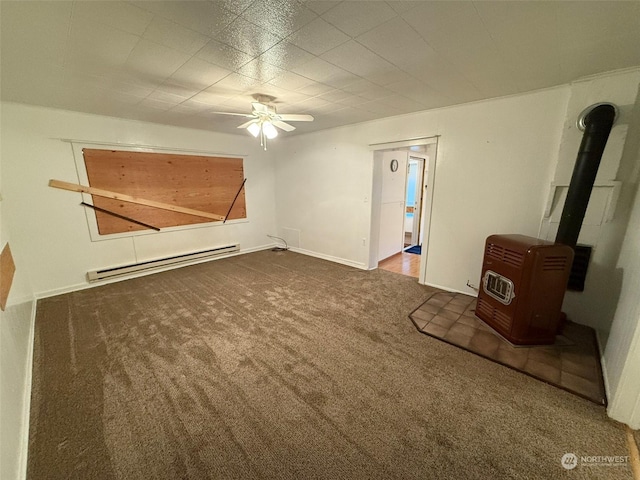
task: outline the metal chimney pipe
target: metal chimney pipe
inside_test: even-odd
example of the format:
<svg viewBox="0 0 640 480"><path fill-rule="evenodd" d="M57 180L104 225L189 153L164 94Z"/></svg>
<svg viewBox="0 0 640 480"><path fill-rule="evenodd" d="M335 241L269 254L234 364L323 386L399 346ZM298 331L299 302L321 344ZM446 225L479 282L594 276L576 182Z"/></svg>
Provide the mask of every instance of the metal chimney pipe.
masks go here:
<svg viewBox="0 0 640 480"><path fill-rule="evenodd" d="M578 119L577 125L584 132L574 168L555 241L575 248L577 242L599 166L609 135L617 115L617 110L615 105L608 103L601 103L590 106L582 112Z"/></svg>

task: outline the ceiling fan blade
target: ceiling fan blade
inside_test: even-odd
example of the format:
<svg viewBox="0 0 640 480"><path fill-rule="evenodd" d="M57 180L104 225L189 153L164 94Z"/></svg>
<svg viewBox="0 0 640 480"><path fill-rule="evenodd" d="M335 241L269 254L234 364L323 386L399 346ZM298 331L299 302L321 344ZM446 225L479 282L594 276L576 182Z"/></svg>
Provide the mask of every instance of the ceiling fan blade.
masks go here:
<svg viewBox="0 0 640 480"><path fill-rule="evenodd" d="M287 132L295 130L295 127L284 122L279 120L273 120L271 123L275 126Z"/></svg>
<svg viewBox="0 0 640 480"><path fill-rule="evenodd" d="M248 118L252 118L255 116L252 114L235 113L231 112L209 112L207 113L225 115L240 116Z"/></svg>
<svg viewBox="0 0 640 480"><path fill-rule="evenodd" d="M314 117L310 115L306 114L278 114L281 120L292 121L313 121Z"/></svg>
<svg viewBox="0 0 640 480"><path fill-rule="evenodd" d="M268 107L268 106L258 102L252 102L252 107L254 111L254 112L265 113L265 114L269 112Z"/></svg>
<svg viewBox="0 0 640 480"><path fill-rule="evenodd" d="M258 121L257 119L253 119L238 126L237 128L242 129L240 128L245 128L252 124L257 122Z"/></svg>

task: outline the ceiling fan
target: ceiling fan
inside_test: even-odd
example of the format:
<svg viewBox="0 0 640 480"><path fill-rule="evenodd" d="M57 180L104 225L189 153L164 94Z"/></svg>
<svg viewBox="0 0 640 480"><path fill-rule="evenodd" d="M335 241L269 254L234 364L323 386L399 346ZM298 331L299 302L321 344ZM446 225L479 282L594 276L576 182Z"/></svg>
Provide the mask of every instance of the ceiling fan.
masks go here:
<svg viewBox="0 0 640 480"><path fill-rule="evenodd" d="M272 104L276 98L266 95L254 95L253 97L256 101L251 103L253 111L249 114L225 112L211 112L217 114L241 116L251 119L236 128L245 128L255 137L260 137L261 145L266 151L267 147L267 140L275 138L278 134L277 127L287 132L295 130L295 127L286 122L296 122L300 121L307 122L315 120L313 116L306 114L279 114Z"/></svg>

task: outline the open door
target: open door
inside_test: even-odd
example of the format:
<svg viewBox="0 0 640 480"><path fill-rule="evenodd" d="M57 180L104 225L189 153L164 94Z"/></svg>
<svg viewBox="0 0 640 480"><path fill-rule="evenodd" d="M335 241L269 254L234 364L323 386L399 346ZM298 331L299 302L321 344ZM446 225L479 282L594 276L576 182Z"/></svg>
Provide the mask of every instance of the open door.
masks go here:
<svg viewBox="0 0 640 480"><path fill-rule="evenodd" d="M408 161L407 170L404 230L405 234L404 243L405 248L421 244L421 238L422 203L424 190L423 183L424 166L425 162L423 158L410 156Z"/></svg>
<svg viewBox="0 0 640 480"><path fill-rule="evenodd" d="M408 161L408 153L401 151L383 152L381 170L381 186L380 225L378 243L378 261L383 260L402 251L404 247L404 219L407 165Z"/></svg>

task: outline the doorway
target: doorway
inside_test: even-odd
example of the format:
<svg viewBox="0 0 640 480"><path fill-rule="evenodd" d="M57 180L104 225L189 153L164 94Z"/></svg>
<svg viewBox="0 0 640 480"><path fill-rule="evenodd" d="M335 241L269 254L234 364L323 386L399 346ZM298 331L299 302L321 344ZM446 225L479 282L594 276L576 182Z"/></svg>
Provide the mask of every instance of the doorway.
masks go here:
<svg viewBox="0 0 640 480"><path fill-rule="evenodd" d="M434 182L438 137L430 137L411 141L372 145L374 161L373 172L371 230L369 256L369 269L380 268L415 277L422 284L426 284L426 277ZM414 253L408 253L406 249L415 247Z"/></svg>
<svg viewBox="0 0 640 480"><path fill-rule="evenodd" d="M424 174L425 158L414 156L409 156L409 160L407 165L406 184L405 216L404 219L404 250L414 249L411 252L419 254L421 243L420 237L421 229L421 219L422 203L424 191L422 187Z"/></svg>

